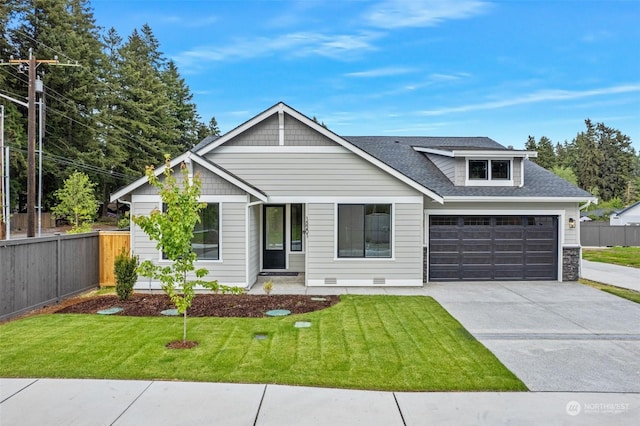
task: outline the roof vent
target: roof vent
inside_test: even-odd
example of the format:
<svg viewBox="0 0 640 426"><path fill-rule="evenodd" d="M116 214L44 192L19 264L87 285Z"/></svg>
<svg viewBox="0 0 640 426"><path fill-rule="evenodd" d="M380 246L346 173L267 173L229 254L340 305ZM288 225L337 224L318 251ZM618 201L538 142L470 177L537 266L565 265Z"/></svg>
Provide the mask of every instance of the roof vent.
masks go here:
<svg viewBox="0 0 640 426"><path fill-rule="evenodd" d="M510 150L513 150L515 148L511 145L510 144L507 148Z"/></svg>
<svg viewBox="0 0 640 426"><path fill-rule="evenodd" d="M373 278L373 285L385 285L386 283L386 281L384 277L382 278Z"/></svg>
<svg viewBox="0 0 640 426"><path fill-rule="evenodd" d="M337 279L335 278L325 278L324 283L326 285L336 285L337 283Z"/></svg>

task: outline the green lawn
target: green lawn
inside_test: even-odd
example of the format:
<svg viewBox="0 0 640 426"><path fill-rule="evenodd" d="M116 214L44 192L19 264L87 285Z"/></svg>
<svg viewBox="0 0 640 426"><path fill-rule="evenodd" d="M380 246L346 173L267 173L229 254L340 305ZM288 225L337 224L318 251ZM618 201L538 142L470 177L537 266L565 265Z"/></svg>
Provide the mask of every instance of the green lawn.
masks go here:
<svg viewBox="0 0 640 426"><path fill-rule="evenodd" d="M431 297L383 296L349 296L332 308L307 314L280 318L189 318L188 337L201 343L195 349L170 351L163 345L182 336L182 318L151 318L66 314L40 315L10 322L0 326L0 377L41 377L143 379L282 384L400 391L526 391L526 386L505 367L436 302ZM294 328L295 321L311 321L311 328ZM254 339L256 333L268 334L265 340Z"/></svg>
<svg viewBox="0 0 640 426"><path fill-rule="evenodd" d="M591 261L601 262L633 267L640 268L640 247L621 247L590 249L583 248L582 253L583 259Z"/></svg>
<svg viewBox="0 0 640 426"><path fill-rule="evenodd" d="M582 283L590 286L626 299L640 304L640 292L629 289L622 288L593 281L584 279L578 280Z"/></svg>

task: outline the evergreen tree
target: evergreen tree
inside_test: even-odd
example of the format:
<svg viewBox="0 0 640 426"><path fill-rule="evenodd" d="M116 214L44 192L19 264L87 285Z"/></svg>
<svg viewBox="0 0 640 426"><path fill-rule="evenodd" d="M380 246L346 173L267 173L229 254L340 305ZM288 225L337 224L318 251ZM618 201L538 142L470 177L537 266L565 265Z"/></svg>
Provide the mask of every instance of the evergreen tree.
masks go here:
<svg viewBox="0 0 640 426"><path fill-rule="evenodd" d="M599 166L599 182L600 196L606 201L616 198L624 199L627 192L632 192L628 188L634 177L634 166L635 152L631 145L631 141L629 137L621 133L619 130L608 127L603 123L598 123L594 126L588 118L585 122L589 132L593 133L598 149L601 154L601 162Z"/></svg>
<svg viewBox="0 0 640 426"><path fill-rule="evenodd" d="M210 135L219 136L221 135L221 132L218 126L218 125L217 121L215 117L212 117L209 122L209 133Z"/></svg>
<svg viewBox="0 0 640 426"><path fill-rule="evenodd" d="M587 131L579 133L573 141L575 156L575 163L573 169L576 173L578 185L595 195L599 195L599 166L602 161L602 154L595 139L594 129L590 126L587 126Z"/></svg>
<svg viewBox="0 0 640 426"><path fill-rule="evenodd" d="M553 145L550 139L543 135L537 143L534 136L528 136L528 140L525 144L525 149L531 151L536 151L539 155L535 158L531 158L532 161L550 171L556 164L556 156Z"/></svg>
<svg viewBox="0 0 640 426"><path fill-rule="evenodd" d="M551 140L545 136L542 136L538 142L538 157L535 159L538 164L548 170L551 170L556 164L556 159L555 154L554 147Z"/></svg>
<svg viewBox="0 0 640 426"><path fill-rule="evenodd" d="M198 136L199 118L197 113L195 104L192 102L193 96L185 81L180 75L177 67L173 61L169 61L165 69L161 74L169 100L171 102L169 114L176 120L180 136L177 142L180 145L190 149L199 142Z"/></svg>

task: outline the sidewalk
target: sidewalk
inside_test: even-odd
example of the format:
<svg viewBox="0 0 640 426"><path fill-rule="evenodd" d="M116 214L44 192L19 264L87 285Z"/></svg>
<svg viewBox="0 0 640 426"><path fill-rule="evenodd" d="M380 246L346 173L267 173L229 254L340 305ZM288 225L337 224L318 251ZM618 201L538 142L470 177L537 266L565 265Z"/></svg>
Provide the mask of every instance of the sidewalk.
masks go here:
<svg viewBox="0 0 640 426"><path fill-rule="evenodd" d="M495 393L385 392L285 386L277 385L140 381L52 379L0 379L0 422L3 426L26 425L143 425L287 425L464 425L491 424L636 425L640 414L640 394L608 393L575 393L533 392Z"/></svg>
<svg viewBox="0 0 640 426"><path fill-rule="evenodd" d="M640 292L640 269L599 262L589 261L582 259L581 268L581 277L590 280L619 287L635 290Z"/></svg>

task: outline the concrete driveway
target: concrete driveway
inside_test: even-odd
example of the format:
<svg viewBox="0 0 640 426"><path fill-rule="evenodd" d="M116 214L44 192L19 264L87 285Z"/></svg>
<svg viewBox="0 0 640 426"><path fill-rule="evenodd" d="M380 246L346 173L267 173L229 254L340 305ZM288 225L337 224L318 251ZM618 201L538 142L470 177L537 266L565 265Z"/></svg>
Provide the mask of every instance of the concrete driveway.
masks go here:
<svg viewBox="0 0 640 426"><path fill-rule="evenodd" d="M467 283L434 283L427 285L428 292L470 332L490 350L533 391L602 392L640 392L640 305L578 283L540 282L471 282Z"/></svg>

